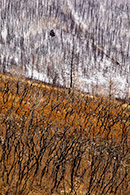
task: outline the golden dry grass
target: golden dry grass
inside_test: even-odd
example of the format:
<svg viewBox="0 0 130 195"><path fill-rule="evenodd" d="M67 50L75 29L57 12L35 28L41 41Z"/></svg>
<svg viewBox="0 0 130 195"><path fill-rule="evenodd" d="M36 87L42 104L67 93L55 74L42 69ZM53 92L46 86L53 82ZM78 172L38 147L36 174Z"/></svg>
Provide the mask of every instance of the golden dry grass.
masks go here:
<svg viewBox="0 0 130 195"><path fill-rule="evenodd" d="M57 194L105 194L108 189L107 194L123 194L129 190L127 186L129 178L129 171L130 165L128 151L129 151L130 131L130 107L126 104L125 106L116 101L112 101L106 98L93 97L73 91L69 94L67 89L53 87L37 81L37 82L26 80L6 75L0 74L0 134L1 138L0 153L1 166L0 171L0 190L1 194ZM107 184L109 188L105 187Z"/></svg>

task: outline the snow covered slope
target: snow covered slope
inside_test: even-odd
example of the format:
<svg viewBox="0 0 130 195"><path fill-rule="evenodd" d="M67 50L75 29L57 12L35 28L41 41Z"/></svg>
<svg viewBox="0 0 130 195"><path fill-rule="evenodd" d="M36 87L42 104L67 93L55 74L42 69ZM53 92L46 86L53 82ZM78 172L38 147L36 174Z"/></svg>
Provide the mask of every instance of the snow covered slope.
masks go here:
<svg viewBox="0 0 130 195"><path fill-rule="evenodd" d="M106 0L87 0L33 0L0 0L0 7L0 71L3 72L7 71L17 74L21 74L27 77L35 78L47 82L68 87L70 86L70 80L71 68L73 68L73 87L90 93L101 95L110 95L114 97L127 98L130 96L130 16L130 6L127 1L122 3L118 1ZM52 29L55 33L54 37L49 36Z"/></svg>

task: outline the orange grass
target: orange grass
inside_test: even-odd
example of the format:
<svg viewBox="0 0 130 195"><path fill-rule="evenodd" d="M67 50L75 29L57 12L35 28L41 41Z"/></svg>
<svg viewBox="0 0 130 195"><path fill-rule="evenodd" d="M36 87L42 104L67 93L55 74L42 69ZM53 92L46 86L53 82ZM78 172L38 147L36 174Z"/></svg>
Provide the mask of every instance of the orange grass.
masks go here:
<svg viewBox="0 0 130 195"><path fill-rule="evenodd" d="M46 129L49 129L48 136L53 137L57 133L59 140L64 134L69 139L73 139L77 136L82 135L88 139L98 139L99 144L107 140L108 142L112 139L114 144L122 142L126 140L126 138L128 143L130 140L130 107L126 105L124 106L117 102L105 98L95 97L89 97L88 95L77 92L72 90L70 94L68 93L68 89L58 88L46 85L41 82L35 82L14 77L6 75L0 74L0 135L5 141L7 134L7 128L11 136L11 132L14 132L16 141L17 144L19 140L21 135L25 143L26 143L29 134L33 136L34 141L32 142L38 143L39 137L45 133ZM15 157L15 147L11 149L9 145L9 150L12 150L10 158L7 160L6 168L17 161L23 157L21 153ZM4 183L4 179L0 179L0 189L3 194L7 192L6 187ZM81 183L77 189L78 194L83 194L85 186ZM34 152L38 156L40 156L40 147L37 143L34 147ZM38 186L36 194L43 194L43 189L39 188L39 193L38 190ZM13 181L14 189L16 188L16 185L22 185L21 183ZM17 181L17 170L14 170L14 174L12 177L12 180L15 176ZM0 159L2 159L3 153L1 149L0 154ZM8 192L10 189L10 193L14 193L13 189L8 188ZM21 132L21 128L22 130L24 126L24 136ZM44 194L50 194L50 192L44 191ZM28 194L35 194L35 190ZM22 166L24 166L24 161L20 160L23 162ZM47 185L46 181L42 182ZM34 184L33 188L38 185ZM9 178L9 182L11 182L11 178ZM77 185L75 180L75 187ZM70 192L68 189L68 195ZM85 167L84 163L82 166ZM17 194L19 192L14 192ZM67 134L65 134L66 130ZM31 144L31 140L29 143ZM129 164L126 166L130 166Z"/></svg>
<svg viewBox="0 0 130 195"><path fill-rule="evenodd" d="M69 95L67 89L62 89L56 88L42 84L37 83L33 83L33 81L29 81L21 80L19 82L20 87L18 94L16 94L16 85L18 80L17 78L0 75L0 84L1 88L0 95L0 103L2 111L1 112L1 121L8 113L11 120L17 119L19 121L24 113L27 119L26 122L26 127L28 130L31 115L33 111L33 121L32 127L36 127L41 121L43 122L44 118L48 118L47 123L54 127L57 127L62 129L65 125L71 128L71 134L76 131L81 133L84 131L86 132L86 136L91 136L91 134L98 135L106 136L111 137L112 135L114 139L118 140L122 134L122 128L126 126L126 132L127 132L130 122L129 118L130 114L130 106L123 107L120 103L101 98L93 97L93 98L83 94L73 91ZM91 126L93 131L88 131ZM6 91L9 86L9 90L7 94ZM20 130L20 126L16 127ZM44 124L45 126L48 124Z"/></svg>

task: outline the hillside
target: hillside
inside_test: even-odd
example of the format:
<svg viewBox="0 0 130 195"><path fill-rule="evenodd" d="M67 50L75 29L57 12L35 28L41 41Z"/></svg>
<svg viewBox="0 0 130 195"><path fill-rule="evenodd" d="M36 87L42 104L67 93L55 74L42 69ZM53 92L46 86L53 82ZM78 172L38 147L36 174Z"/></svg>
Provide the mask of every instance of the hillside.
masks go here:
<svg viewBox="0 0 130 195"><path fill-rule="evenodd" d="M26 0L0 0L0 46L1 50L0 57L0 72L5 73L5 72L16 73L21 72L21 75L53 84L55 83L66 87L70 87L70 75L72 69L73 84L73 88L96 95L96 94L108 96L111 82L113 83L112 88L112 96L120 98L130 98L130 67L129 63L130 59L130 38L129 34L130 28L130 5L128 0L123 1L111 0L60 0ZM50 36L50 30L54 30L55 36Z"/></svg>
<svg viewBox="0 0 130 195"><path fill-rule="evenodd" d="M0 166L0 194L18 195L27 194L31 195L36 194L40 195L43 194L72 194L103 195L107 194L120 195L129 193L130 161L129 151L130 147L130 106L107 98L93 97L79 92L75 90L70 90L66 88L60 88L49 85L39 81L30 80L5 74L0 74Z"/></svg>

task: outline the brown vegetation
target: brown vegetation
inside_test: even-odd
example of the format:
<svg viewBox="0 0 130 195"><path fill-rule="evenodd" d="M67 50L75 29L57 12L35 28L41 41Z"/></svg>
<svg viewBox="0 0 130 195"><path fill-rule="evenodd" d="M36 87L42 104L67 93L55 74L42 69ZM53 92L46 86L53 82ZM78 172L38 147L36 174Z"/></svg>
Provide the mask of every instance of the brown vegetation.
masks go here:
<svg viewBox="0 0 130 195"><path fill-rule="evenodd" d="M1 74L0 77L0 194L4 195L35 194L79 194L94 195L117 194L121 195L129 192L130 166L130 158L129 154L130 142L130 110L129 106L123 106L118 102L103 98L90 97L84 94L79 93L75 91L68 93L68 89L56 88L39 83L24 80Z"/></svg>

